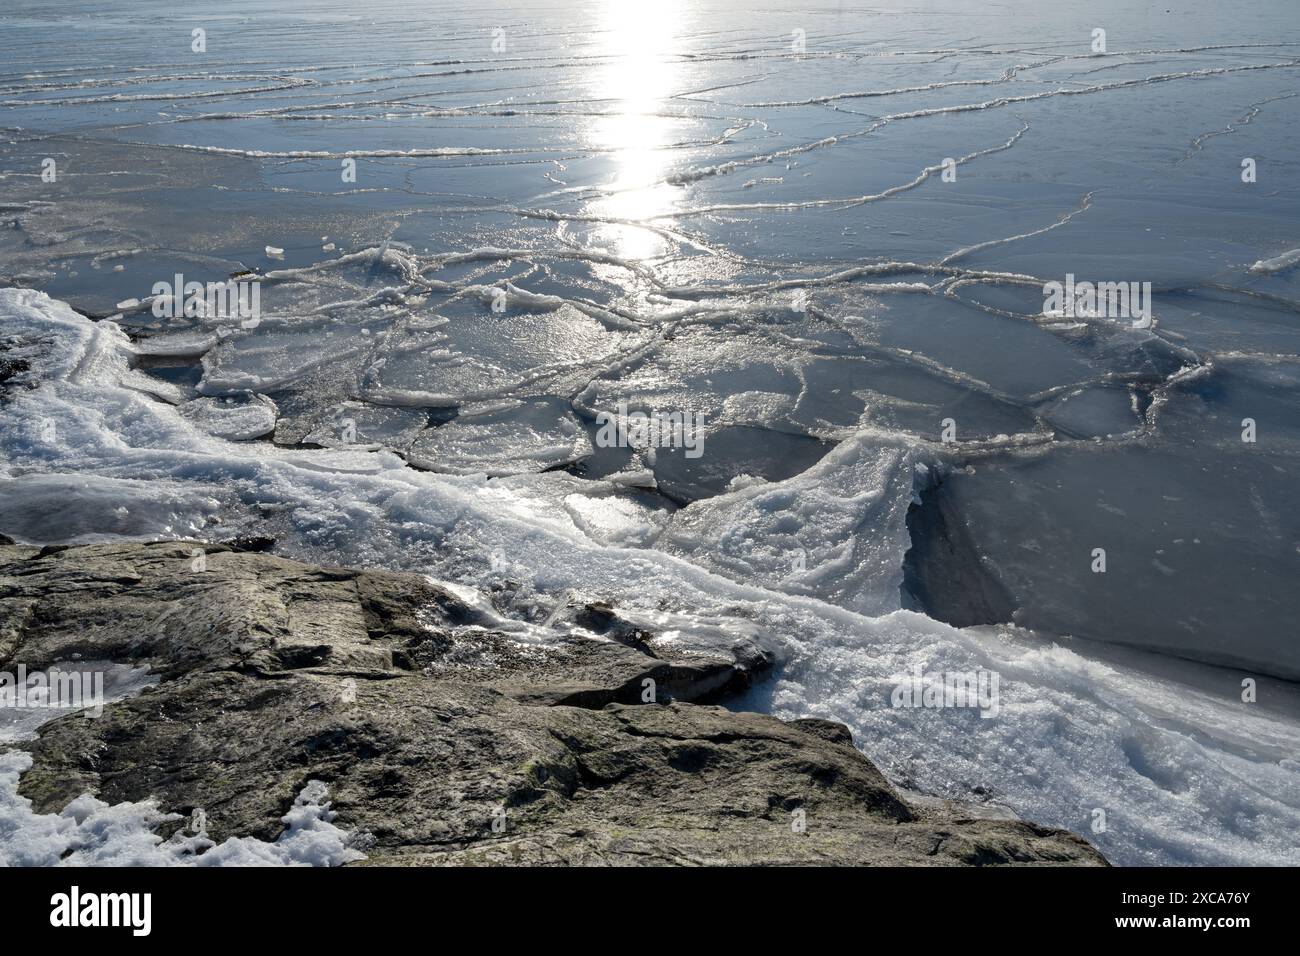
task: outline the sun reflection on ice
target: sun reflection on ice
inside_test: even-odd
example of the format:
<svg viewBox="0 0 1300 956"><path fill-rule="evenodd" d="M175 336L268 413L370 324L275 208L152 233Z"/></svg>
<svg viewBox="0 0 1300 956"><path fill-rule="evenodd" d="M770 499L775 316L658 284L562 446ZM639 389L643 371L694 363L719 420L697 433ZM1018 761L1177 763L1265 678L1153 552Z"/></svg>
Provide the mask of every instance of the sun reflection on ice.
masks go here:
<svg viewBox="0 0 1300 956"><path fill-rule="evenodd" d="M659 0L653 4L630 0L606 0L598 13L598 54L607 60L593 72L590 94L609 111L593 123L589 135L594 146L613 150L614 177L602 187L604 195L588 204L588 213L616 220L641 221L672 212L681 189L663 182L670 154L663 148L671 142L676 121L665 114L665 99L674 93L680 65L676 46L683 0ZM662 236L626 222L603 224L595 235L619 257L642 260L662 254L668 245Z"/></svg>

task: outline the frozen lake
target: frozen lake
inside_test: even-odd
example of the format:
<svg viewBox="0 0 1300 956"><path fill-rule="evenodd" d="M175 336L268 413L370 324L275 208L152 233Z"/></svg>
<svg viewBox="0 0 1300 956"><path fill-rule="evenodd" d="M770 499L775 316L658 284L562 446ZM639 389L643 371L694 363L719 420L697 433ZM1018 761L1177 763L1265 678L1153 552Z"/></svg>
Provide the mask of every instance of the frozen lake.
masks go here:
<svg viewBox="0 0 1300 956"><path fill-rule="evenodd" d="M1300 863L1300 490L1300 17L1292 0L1262 0L1228 13L1212 0L1178 5L919 2L895 9L831 2L794 13L771 1L448 4L412 0L192 3L164 12L145 0L50 5L15 0L0 13L0 375L16 384L0 410L0 533L41 544L127 537L268 535L296 558L421 570L491 595L502 611L540 621L576 594L637 610L692 642L761 635L783 664L746 706L842 720L895 783L937 796L973 800L1088 835L1115 863ZM1003 695L998 715L891 707L891 689L920 664L928 672L996 670ZM256 284L259 311L243 321L169 301L176 282ZM1049 302L1051 284L1120 283L1132 308ZM609 441L604 422L639 412L687 423L653 441Z"/></svg>

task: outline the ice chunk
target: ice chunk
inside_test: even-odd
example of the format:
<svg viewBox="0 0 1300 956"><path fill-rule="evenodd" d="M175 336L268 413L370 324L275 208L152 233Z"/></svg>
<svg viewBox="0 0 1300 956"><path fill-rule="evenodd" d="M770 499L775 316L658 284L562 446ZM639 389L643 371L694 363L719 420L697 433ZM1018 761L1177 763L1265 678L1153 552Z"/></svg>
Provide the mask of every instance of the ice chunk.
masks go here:
<svg viewBox="0 0 1300 956"><path fill-rule="evenodd" d="M907 547L906 515L912 494L918 454L904 445L882 445L876 437L863 435L845 442L804 472L781 481L759 482L750 477L716 498L696 502L677 513L657 546L734 578L794 594L812 595L864 613L885 613L899 608L902 568L898 557Z"/></svg>
<svg viewBox="0 0 1300 956"><path fill-rule="evenodd" d="M1300 263L1300 248L1289 250L1274 257L1256 261L1250 268L1250 272L1254 274L1274 274L1291 268Z"/></svg>
<svg viewBox="0 0 1300 956"><path fill-rule="evenodd" d="M503 475L540 471L572 463L590 454L591 445L584 430L563 399L541 399L492 403L479 408L469 406L462 408L458 417L450 423L427 430L417 437L408 454L408 459L417 466L445 473Z"/></svg>
<svg viewBox="0 0 1300 956"><path fill-rule="evenodd" d="M216 398L200 397L179 406L179 412L203 431L214 436L237 441L259 438L272 432L276 426L277 409L273 400L261 395Z"/></svg>

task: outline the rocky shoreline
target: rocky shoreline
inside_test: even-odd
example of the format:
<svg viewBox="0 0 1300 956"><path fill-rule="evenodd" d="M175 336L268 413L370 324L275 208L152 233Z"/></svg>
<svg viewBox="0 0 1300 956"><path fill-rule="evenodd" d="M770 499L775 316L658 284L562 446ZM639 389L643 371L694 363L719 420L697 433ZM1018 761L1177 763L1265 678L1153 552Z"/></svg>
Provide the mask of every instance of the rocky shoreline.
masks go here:
<svg viewBox="0 0 1300 956"><path fill-rule="evenodd" d="M715 702L748 686L773 663L764 649L740 644L726 654L677 650L604 604L576 606L563 628L519 630L473 598L414 574L312 566L264 552L265 542L221 545L176 541L67 547L0 546L0 671L96 661L147 669L159 682L106 707L96 720L69 714L42 725L38 737L8 746L34 758L18 789L37 812L56 812L87 791L110 803L154 798L163 809L185 814L202 808L210 837L276 838L288 807L310 779L327 783L338 825L356 835L370 865L577 864L1105 865L1101 854L1074 834L1021 821L982 818L969 806L906 800L853 745L844 725L811 719L789 721L722 708Z"/></svg>

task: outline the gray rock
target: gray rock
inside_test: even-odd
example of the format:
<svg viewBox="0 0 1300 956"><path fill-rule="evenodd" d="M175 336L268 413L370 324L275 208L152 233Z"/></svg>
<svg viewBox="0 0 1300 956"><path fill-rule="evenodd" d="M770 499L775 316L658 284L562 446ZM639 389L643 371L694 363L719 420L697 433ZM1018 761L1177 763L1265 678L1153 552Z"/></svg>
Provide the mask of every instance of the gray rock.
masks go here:
<svg viewBox="0 0 1300 956"><path fill-rule="evenodd" d="M60 548L0 547L0 668L47 666L80 657L151 667L163 680L134 698L109 705L100 718L60 717L20 746L35 758L20 787L38 811L53 812L86 790L110 802L155 797L167 811L204 810L213 839L237 835L274 839L294 796L310 778L327 781L340 826L365 835L370 864L1105 864L1100 854L1076 835L1017 821L977 819L967 807L909 805L853 745L847 727L823 720L784 721L704 703L748 685L772 660L758 649L667 657L608 605L587 605L572 614L575 625L549 643L533 642L419 575L316 567L243 548L170 542ZM206 570L193 570L192 548L205 548ZM655 681L657 703L642 703L646 678Z"/></svg>

